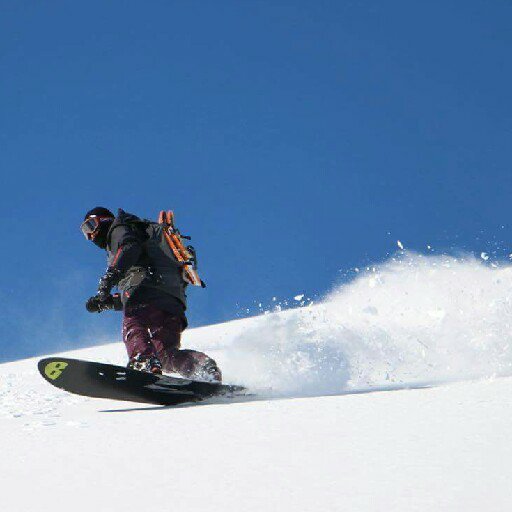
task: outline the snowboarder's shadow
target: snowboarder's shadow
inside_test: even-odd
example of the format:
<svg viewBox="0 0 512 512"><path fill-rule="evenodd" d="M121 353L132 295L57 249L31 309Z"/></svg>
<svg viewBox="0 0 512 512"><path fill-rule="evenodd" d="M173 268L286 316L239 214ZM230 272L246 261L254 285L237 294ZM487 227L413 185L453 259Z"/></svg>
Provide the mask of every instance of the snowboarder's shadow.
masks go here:
<svg viewBox="0 0 512 512"><path fill-rule="evenodd" d="M384 386L375 386L366 388L343 390L338 392L296 395L286 395L273 393L267 390L265 394L250 394L234 397L214 397L202 401L185 403L171 406L161 405L136 406L119 409L106 409L98 411L104 413L116 413L127 412L164 410L177 409L183 409L191 407L218 406L253 402L287 400L300 400L324 397L352 395L358 395L384 392L428 389L455 381L431 381L429 382L405 383L392 384Z"/></svg>

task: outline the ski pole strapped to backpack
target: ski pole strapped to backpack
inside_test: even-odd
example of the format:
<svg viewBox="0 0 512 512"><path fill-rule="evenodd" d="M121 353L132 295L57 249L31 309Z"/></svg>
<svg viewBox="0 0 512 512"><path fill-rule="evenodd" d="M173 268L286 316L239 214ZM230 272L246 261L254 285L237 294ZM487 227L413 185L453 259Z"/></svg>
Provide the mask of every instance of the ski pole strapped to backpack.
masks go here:
<svg viewBox="0 0 512 512"><path fill-rule="evenodd" d="M205 283L202 281L197 272L197 261L194 248L190 246L186 247L183 243L183 239L190 239L189 237L183 236L175 226L174 221L174 215L172 211L161 211L157 222L164 226L164 235L169 246L178 262L183 263L183 276L186 282L195 286L205 287Z"/></svg>

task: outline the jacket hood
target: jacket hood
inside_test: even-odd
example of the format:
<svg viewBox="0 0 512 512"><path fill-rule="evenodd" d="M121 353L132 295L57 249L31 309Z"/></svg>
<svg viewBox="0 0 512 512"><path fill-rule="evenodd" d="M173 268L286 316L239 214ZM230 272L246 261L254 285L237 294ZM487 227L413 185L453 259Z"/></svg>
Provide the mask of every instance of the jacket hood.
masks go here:
<svg viewBox="0 0 512 512"><path fill-rule="evenodd" d="M143 221L137 216L133 214L127 212L120 208L119 207L117 215L110 226L106 235L106 245L110 245L110 242L112 231L117 227L124 224L143 223Z"/></svg>
<svg viewBox="0 0 512 512"><path fill-rule="evenodd" d="M117 216L116 216L110 229L110 231L115 227L120 226L118 225L126 224L134 222L142 222L140 218L137 216L133 214L127 212L121 209L118 209L118 211Z"/></svg>

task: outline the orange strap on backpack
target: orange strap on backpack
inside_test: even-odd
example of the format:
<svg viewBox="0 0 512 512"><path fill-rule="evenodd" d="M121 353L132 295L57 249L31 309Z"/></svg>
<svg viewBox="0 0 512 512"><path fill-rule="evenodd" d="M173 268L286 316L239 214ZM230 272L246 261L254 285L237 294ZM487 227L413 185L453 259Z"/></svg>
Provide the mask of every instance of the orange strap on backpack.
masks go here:
<svg viewBox="0 0 512 512"><path fill-rule="evenodd" d="M205 287L205 283L202 281L197 272L195 262L196 264L195 257L183 243L182 236L175 226L174 221L174 214L171 210L166 212L161 210L158 219L158 223L164 226L163 232L167 242L177 261L183 264L183 276L186 282L195 286Z"/></svg>

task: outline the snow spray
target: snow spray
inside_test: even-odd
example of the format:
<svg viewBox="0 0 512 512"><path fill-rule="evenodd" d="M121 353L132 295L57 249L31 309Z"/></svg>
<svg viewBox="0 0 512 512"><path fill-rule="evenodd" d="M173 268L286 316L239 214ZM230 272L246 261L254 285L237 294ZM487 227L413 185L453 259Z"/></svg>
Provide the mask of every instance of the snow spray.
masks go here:
<svg viewBox="0 0 512 512"><path fill-rule="evenodd" d="M289 396L305 396L424 381L435 382L512 374L512 266L507 264L493 265L470 256L428 256L405 252L400 256L360 273L350 282L336 288L319 303L311 306L260 316L238 333L219 356L227 380Z"/></svg>

